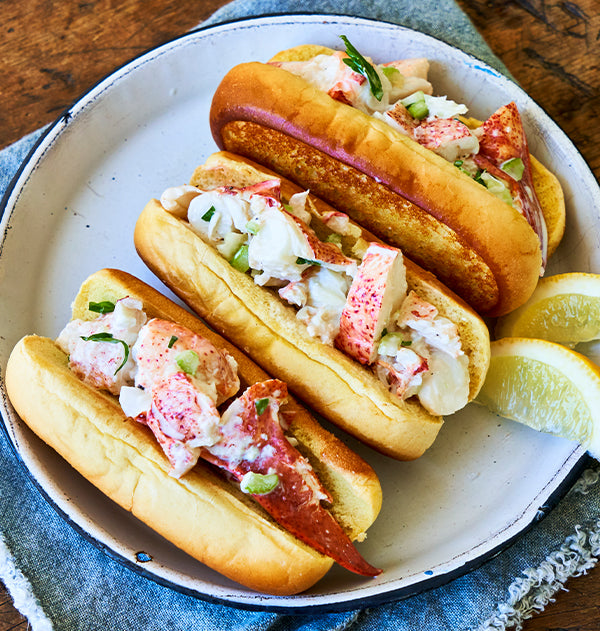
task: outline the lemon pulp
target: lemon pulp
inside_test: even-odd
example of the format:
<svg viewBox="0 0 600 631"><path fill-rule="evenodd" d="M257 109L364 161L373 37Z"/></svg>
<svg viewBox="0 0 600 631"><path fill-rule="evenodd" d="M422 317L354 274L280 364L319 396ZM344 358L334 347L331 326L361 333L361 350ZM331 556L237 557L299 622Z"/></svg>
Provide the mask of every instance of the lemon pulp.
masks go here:
<svg viewBox="0 0 600 631"><path fill-rule="evenodd" d="M543 299L526 311L515 325L511 335L531 338L544 339L568 345L598 339L600 335L600 298L579 294L564 294Z"/></svg>
<svg viewBox="0 0 600 631"><path fill-rule="evenodd" d="M583 444L588 444L592 437L593 415L583 395L571 380L554 367L535 359L513 355L493 357L486 380L478 396L477 400L493 412L502 416L525 424L537 430L572 439Z"/></svg>

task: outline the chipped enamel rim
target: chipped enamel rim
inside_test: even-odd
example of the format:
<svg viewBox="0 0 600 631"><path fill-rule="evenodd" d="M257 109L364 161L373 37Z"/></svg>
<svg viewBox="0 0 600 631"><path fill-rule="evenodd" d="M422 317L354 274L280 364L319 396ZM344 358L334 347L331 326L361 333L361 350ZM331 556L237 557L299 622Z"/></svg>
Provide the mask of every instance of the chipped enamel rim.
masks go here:
<svg viewBox="0 0 600 631"><path fill-rule="evenodd" d="M211 93L230 66L253 59L265 60L280 49L311 42L338 47L340 34L345 34L361 52L381 60L407 55L430 57L433 83L455 100L467 100L472 115L482 118L509 99L517 102L525 123L532 152L558 175L564 187L570 221L564 242L552 259L549 273L573 270L600 271L597 211L593 210L599 187L586 164L567 137L521 89L486 64L431 37L398 26L358 18L324 15L260 17L198 30L152 50L115 71L84 95L48 129L24 162L3 199L0 277L3 299L0 310L2 372L11 349L20 336L32 332L55 337L69 316L69 305L84 277L102 267L121 267L167 293L136 256L131 236L135 219L149 197L157 196L168 186L184 181L215 147L207 127ZM134 571L162 584L203 599L250 609L290 612L342 611L404 598L442 584L480 565L512 542L549 510L571 485L585 461L584 451L578 446L495 417L473 404L447 420L436 443L419 461L400 464L347 440L380 475L384 493L383 510L359 549L369 561L384 568L382 577L363 580L336 567L308 593L292 597L271 597L248 591L185 555L114 504L81 478L25 427L8 403L2 380L2 409L6 432L18 458L49 503L86 538ZM543 463L535 456L544 450Z"/></svg>

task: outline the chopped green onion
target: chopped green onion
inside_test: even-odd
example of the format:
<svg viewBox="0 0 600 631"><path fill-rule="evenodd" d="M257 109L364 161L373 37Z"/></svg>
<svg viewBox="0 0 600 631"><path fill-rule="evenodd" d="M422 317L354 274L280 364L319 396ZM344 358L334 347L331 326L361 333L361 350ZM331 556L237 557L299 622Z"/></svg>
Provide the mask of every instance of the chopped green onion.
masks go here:
<svg viewBox="0 0 600 631"><path fill-rule="evenodd" d="M482 177L485 172L486 174L486 171L482 170L478 170L476 174L473 177L474 180L480 184L484 186L486 186L484 179Z"/></svg>
<svg viewBox="0 0 600 631"><path fill-rule="evenodd" d="M429 114L429 109L425 99L425 95L422 91L418 91L401 100L401 103L405 106L412 117L418 120L421 120Z"/></svg>
<svg viewBox="0 0 600 631"><path fill-rule="evenodd" d="M332 233L327 236L326 241L326 242L335 244L337 246L341 248L342 246L342 238L340 234L336 233Z"/></svg>
<svg viewBox="0 0 600 631"><path fill-rule="evenodd" d="M202 216L201 219L206 222L210 221L216 211L215 207L211 206Z"/></svg>
<svg viewBox="0 0 600 631"><path fill-rule="evenodd" d="M115 308L115 303L108 301L101 301L99 302L89 302L88 308L90 311L103 314L113 312Z"/></svg>
<svg viewBox="0 0 600 631"><path fill-rule="evenodd" d="M249 245L245 244L240 246L231 259L230 263L234 268L243 273L247 272L250 268L248 258L248 246Z"/></svg>
<svg viewBox="0 0 600 631"><path fill-rule="evenodd" d="M489 192L510 205L513 206L513 200L510 191L505 182L498 179L486 172L482 172L481 178Z"/></svg>
<svg viewBox="0 0 600 631"><path fill-rule="evenodd" d="M270 400L267 396L266 398L262 398L255 401L255 408L258 416L261 416L269 405Z"/></svg>
<svg viewBox="0 0 600 631"><path fill-rule="evenodd" d="M454 161L453 165L459 169L461 171L470 177L473 177L473 175L468 169L463 166L464 162L462 159L459 159ZM477 178L475 178L476 180L477 182ZM482 183L484 182L479 182Z"/></svg>
<svg viewBox="0 0 600 631"><path fill-rule="evenodd" d="M408 108L408 106L421 101L425 102L425 95L423 91L419 90L409 95L401 100L402 105Z"/></svg>
<svg viewBox="0 0 600 631"><path fill-rule="evenodd" d="M349 41L346 36L342 35L340 37L344 42L346 46L346 52L349 58L344 58L343 62L356 72L366 77L369 83L371 92L378 101L382 101L383 91L381 81L375 69L354 47Z"/></svg>
<svg viewBox="0 0 600 631"><path fill-rule="evenodd" d="M302 257L298 257L296 260L296 264L299 265L321 265L321 262L319 261L314 260L306 259Z"/></svg>
<svg viewBox="0 0 600 631"><path fill-rule="evenodd" d="M185 350L180 353L176 356L175 360L179 368L184 372L188 374L193 376L196 372L198 368L200 361L198 354L192 350Z"/></svg>
<svg viewBox="0 0 600 631"><path fill-rule="evenodd" d="M411 342L404 339L404 334L397 332L387 332L381 337L378 348L378 352L382 355L395 356L401 347L410 346Z"/></svg>
<svg viewBox="0 0 600 631"><path fill-rule="evenodd" d="M174 335L172 335L168 343L168 347L170 350L178 339L178 337Z"/></svg>
<svg viewBox="0 0 600 631"><path fill-rule="evenodd" d="M247 472L242 479L240 485L242 492L257 495L261 495L268 494L276 488L279 482L279 478L277 474L261 474L253 472Z"/></svg>
<svg viewBox="0 0 600 631"><path fill-rule="evenodd" d="M382 66L381 69L383 73L386 77L392 81L396 76L400 74L400 71L396 68L392 66Z"/></svg>
<svg viewBox="0 0 600 631"><path fill-rule="evenodd" d="M260 227L260 225L257 221L253 220L249 220L246 224L245 228L248 233L253 235L257 234Z"/></svg>
<svg viewBox="0 0 600 631"><path fill-rule="evenodd" d="M429 112L428 106L424 100L423 101L419 101L409 105L407 109L411 116L417 120L421 120L428 116Z"/></svg>
<svg viewBox="0 0 600 631"><path fill-rule="evenodd" d="M129 347L127 343L123 340L116 338L114 338L112 334L108 332L100 332L86 337L82 336L80 337L85 341L100 342L117 343L122 345L124 349L124 358L122 362L116 370L115 369L114 375L116 375L123 367L127 362L129 355Z"/></svg>
<svg viewBox="0 0 600 631"><path fill-rule="evenodd" d="M229 261L235 254L243 244L247 243L248 238L246 234L231 230L224 235L223 240L215 246L217 250L223 257Z"/></svg>
<svg viewBox="0 0 600 631"><path fill-rule="evenodd" d="M524 166L523 162L521 158L513 158L504 162L500 165L500 169L506 173L516 181L521 181L524 171Z"/></svg>

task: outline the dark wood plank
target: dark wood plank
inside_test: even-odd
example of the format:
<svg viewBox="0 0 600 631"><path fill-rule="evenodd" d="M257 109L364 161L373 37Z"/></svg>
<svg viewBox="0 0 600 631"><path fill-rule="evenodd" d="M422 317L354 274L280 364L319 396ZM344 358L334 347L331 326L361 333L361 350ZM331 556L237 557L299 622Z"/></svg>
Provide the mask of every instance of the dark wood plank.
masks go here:
<svg viewBox="0 0 600 631"><path fill-rule="evenodd" d="M75 100L99 80L119 66L147 50L193 28L226 2L222 0L205 0L198 2L171 0L123 0L117 3L107 0L53 3L42 0L23 0L19 2L2 2L2 34L0 46L3 62L0 66L0 82L3 105L0 109L0 147L5 146L54 119Z"/></svg>
<svg viewBox="0 0 600 631"><path fill-rule="evenodd" d="M27 631L30 627L28 621L13 606L12 600L5 587L1 582L0 585L0 631Z"/></svg>
<svg viewBox="0 0 600 631"><path fill-rule="evenodd" d="M598 63L600 56L600 12L597 0L562 1L554 0L458 0L458 4L464 9L492 49L503 61L524 90L557 122L579 149L596 175L600 175L600 135L594 122L600 117L600 69Z"/></svg>

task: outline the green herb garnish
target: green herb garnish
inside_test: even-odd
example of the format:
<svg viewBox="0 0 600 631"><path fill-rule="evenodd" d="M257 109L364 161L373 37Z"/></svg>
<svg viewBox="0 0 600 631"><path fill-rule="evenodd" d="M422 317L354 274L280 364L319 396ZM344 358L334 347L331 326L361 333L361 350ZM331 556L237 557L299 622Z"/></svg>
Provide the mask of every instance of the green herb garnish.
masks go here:
<svg viewBox="0 0 600 631"><path fill-rule="evenodd" d="M261 416L265 411L269 404L270 400L268 397L266 398L262 398L255 401L255 408L258 416Z"/></svg>
<svg viewBox="0 0 600 631"><path fill-rule="evenodd" d="M464 162L464 160L460 159L458 159L453 162L453 165L459 169L461 171L470 177L473 177L472 173L466 168L463 166Z"/></svg>
<svg viewBox="0 0 600 631"><path fill-rule="evenodd" d="M172 335L168 343L168 347L170 350L178 339L178 337L174 335Z"/></svg>
<svg viewBox="0 0 600 631"><path fill-rule="evenodd" d="M201 219L206 222L210 221L216 211L215 207L211 206L202 216Z"/></svg>
<svg viewBox="0 0 600 631"><path fill-rule="evenodd" d="M484 170L478 170L476 174L473 177L474 180L480 184L484 186L486 186L486 184L482 176L485 172Z"/></svg>
<svg viewBox="0 0 600 631"><path fill-rule="evenodd" d="M176 356L175 360L179 368L184 372L192 376L196 374L200 361L198 354L192 350L185 350L180 353Z"/></svg>
<svg viewBox="0 0 600 631"><path fill-rule="evenodd" d="M342 35L340 37L344 42L346 46L346 53L349 57L343 59L343 62L356 72L366 77L369 83L371 92L378 101L381 101L383 96L383 90L380 78L374 68L356 49L349 41L346 36Z"/></svg>
<svg viewBox="0 0 600 631"><path fill-rule="evenodd" d="M101 301L99 302L89 302L88 309L93 312L104 314L113 312L115 308L115 303L108 301Z"/></svg>
<svg viewBox="0 0 600 631"><path fill-rule="evenodd" d="M124 349L124 358L122 362L116 370L115 369L114 375L116 375L123 367L127 362L129 355L129 347L127 343L123 340L116 338L114 338L112 334L108 332L100 332L86 337L81 335L81 339L85 341L100 342L117 343L122 345Z"/></svg>
<svg viewBox="0 0 600 631"><path fill-rule="evenodd" d="M299 265L321 265L321 262L319 261L306 259L302 257L298 257L296 260L296 264Z"/></svg>

